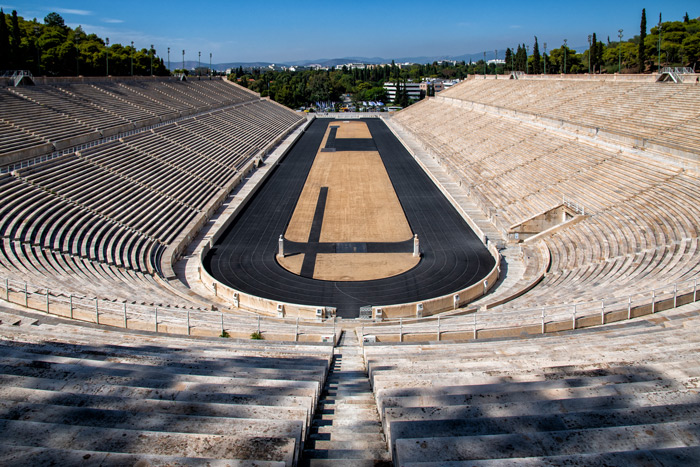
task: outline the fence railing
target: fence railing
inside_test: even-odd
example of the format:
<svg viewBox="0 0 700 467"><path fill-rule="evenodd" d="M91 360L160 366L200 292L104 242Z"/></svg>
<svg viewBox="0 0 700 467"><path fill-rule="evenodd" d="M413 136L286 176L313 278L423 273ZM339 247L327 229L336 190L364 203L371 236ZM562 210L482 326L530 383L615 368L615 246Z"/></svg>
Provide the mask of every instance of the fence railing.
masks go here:
<svg viewBox="0 0 700 467"><path fill-rule="evenodd" d="M53 291L48 288L0 276L0 299L15 304L50 315L92 323L128 329L187 335L232 337L249 339L254 332L265 339L296 341L323 341L334 342L336 338L336 320L310 321L295 319L275 319L252 315L240 315L203 309L189 309L165 306L139 304L116 300L107 300Z"/></svg>
<svg viewBox="0 0 700 467"><path fill-rule="evenodd" d="M694 74L694 72L693 68L689 67L665 67L662 69L662 73L673 73L682 75L683 74Z"/></svg>
<svg viewBox="0 0 700 467"><path fill-rule="evenodd" d="M469 315L459 316L388 320L380 324L369 324L360 328L360 337L373 336L379 341L403 341L408 336L413 340L474 339L498 337L516 337L525 334L541 334L593 326L634 318L663 311L698 301L698 278L682 281L638 293L624 296L615 296L582 302L548 305L539 307L500 309L491 309L487 311L475 311Z"/></svg>

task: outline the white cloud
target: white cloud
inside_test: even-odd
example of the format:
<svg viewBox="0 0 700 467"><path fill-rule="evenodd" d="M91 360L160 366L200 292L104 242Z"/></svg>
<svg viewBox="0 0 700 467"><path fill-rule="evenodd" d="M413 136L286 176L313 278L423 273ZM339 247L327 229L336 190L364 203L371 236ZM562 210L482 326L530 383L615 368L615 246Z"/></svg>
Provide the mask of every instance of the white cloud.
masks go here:
<svg viewBox="0 0 700 467"><path fill-rule="evenodd" d="M53 7L49 9L51 10L62 14L67 14L83 16L90 16L94 13L88 10L74 9L61 8L57 7Z"/></svg>
<svg viewBox="0 0 700 467"><path fill-rule="evenodd" d="M124 21L119 19L105 18L101 20L105 23L114 24L119 24L124 23Z"/></svg>

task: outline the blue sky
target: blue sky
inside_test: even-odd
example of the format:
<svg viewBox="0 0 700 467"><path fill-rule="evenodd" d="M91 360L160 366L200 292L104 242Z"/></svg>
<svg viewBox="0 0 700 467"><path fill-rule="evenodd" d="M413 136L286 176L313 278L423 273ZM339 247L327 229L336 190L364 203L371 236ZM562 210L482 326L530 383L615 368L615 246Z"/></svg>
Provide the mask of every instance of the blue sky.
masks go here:
<svg viewBox="0 0 700 467"><path fill-rule="evenodd" d="M27 19L38 18L41 22L48 12L57 11L72 28L81 24L86 32L110 38L111 43L127 44L133 40L136 47L141 48L154 44L158 54L164 58L171 47L171 61L181 60L184 48L187 60L197 60L197 52L202 51L202 61L207 62L211 52L214 63L263 61L279 63L287 61L354 56L394 58L410 56L441 56L499 50L525 43L531 45L536 34L540 43L547 42L549 48L561 46L565 37L571 47L586 45L588 33L596 32L599 39L614 38L621 27L626 38L639 34L641 9L646 8L649 27L657 22L660 11L664 20L681 20L687 10L691 18L700 16L700 3L670 0L641 2L624 0L567 2L562 0L533 2L502 0L459 1L445 0L441 2L362 0L342 1L234 1L215 0L201 1L150 1L17 0L0 4L7 14L14 9Z"/></svg>

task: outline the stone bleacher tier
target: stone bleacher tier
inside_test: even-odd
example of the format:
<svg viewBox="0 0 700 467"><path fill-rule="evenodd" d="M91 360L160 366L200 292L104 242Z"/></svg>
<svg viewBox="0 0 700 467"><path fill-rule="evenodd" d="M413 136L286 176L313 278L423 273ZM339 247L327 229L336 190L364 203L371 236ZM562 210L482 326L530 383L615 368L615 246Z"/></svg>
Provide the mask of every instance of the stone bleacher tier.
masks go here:
<svg viewBox="0 0 700 467"><path fill-rule="evenodd" d="M35 149L50 145L57 150L71 143L84 143L160 123L156 127L71 153L0 176L4 199L0 211L0 273L59 290L113 299L187 306L187 302L154 286L151 275L160 273L160 256L194 218L235 178L258 152L300 122L302 117L245 89L220 80L186 81L131 81L111 83L43 85L0 90L1 117L0 130L5 129L1 157L7 157L24 149ZM134 289L134 281L145 283Z"/></svg>
<svg viewBox="0 0 700 467"><path fill-rule="evenodd" d="M0 309L0 428L0 462L7 464L91 463L169 465L331 465L383 465L391 458L395 465L519 465L600 464L691 465L700 457L698 371L698 305L692 305L632 321L528 339L496 339L466 343L378 344L360 348L347 331L334 355L330 345L192 338L74 324L58 318ZM699 273L700 178L687 164L673 163L676 152L691 153L700 149L700 90L692 86L627 82L471 79L391 117L416 138L492 221L497 232L570 199L585 207L588 217L543 239L552 259L545 278L525 294L481 312L493 317L529 307L622 296L694 277ZM43 155L92 141L98 144L0 175L0 274L86 297L193 308L193 302L162 287L157 280L161 255L258 152L303 121L302 117L245 89L222 81L127 80L122 82L50 85L0 90L0 157L15 160L18 154ZM655 149L647 151L605 138L605 134L653 140ZM362 356L370 379L362 373Z"/></svg>
<svg viewBox="0 0 700 467"><path fill-rule="evenodd" d="M695 86L669 86L662 83L618 83L606 81L534 80L469 80L448 90L437 97L415 104L393 118L414 134L493 219L504 233L510 226L541 213L568 199L585 208L586 219L544 239L553 259L544 281L525 295L497 308L501 311L552 304L626 296L695 277L700 271L700 252L698 246L700 207L697 202L700 185L696 170L685 169L684 163L670 163L674 147L692 153L700 140L696 129L700 115L700 100L700 90ZM658 151L648 157L642 152L600 139L577 139L576 124L582 131L589 127L647 138L662 144L672 144L662 161ZM549 125L550 121L567 121L566 132ZM531 118L536 115L552 120L536 121Z"/></svg>
<svg viewBox="0 0 700 467"><path fill-rule="evenodd" d="M4 465L67 465L87 463L101 465L200 465L293 466L298 462L331 361L333 347L326 345L311 345L240 342L220 339L195 341L171 336L148 336L41 321L0 311L0 428L4 434L0 443L0 462Z"/></svg>

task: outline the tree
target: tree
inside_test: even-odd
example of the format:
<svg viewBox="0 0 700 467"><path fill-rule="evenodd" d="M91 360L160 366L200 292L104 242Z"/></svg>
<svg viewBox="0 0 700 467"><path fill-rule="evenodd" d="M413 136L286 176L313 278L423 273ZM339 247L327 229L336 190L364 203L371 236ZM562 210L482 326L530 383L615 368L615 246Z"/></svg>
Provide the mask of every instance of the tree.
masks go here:
<svg viewBox="0 0 700 467"><path fill-rule="evenodd" d="M513 56L512 52L510 48L507 48L505 54L505 61L506 67L513 71Z"/></svg>
<svg viewBox="0 0 700 467"><path fill-rule="evenodd" d="M686 12L683 19L683 22L687 24L688 23L690 22L689 17L687 12Z"/></svg>
<svg viewBox="0 0 700 467"><path fill-rule="evenodd" d="M0 7L0 69L11 68L10 64L11 58L11 54L9 38L9 33L6 22L5 15L2 9Z"/></svg>
<svg viewBox="0 0 700 467"><path fill-rule="evenodd" d="M58 13L52 12L47 15L44 19L44 23L48 26L53 27L58 27L64 29L66 28L65 23L62 17Z"/></svg>
<svg viewBox="0 0 700 467"><path fill-rule="evenodd" d="M600 60L600 56L596 33L594 32L592 35L592 41L589 50L590 59L591 63L591 67L594 74L599 64Z"/></svg>
<svg viewBox="0 0 700 467"><path fill-rule="evenodd" d="M537 36L535 36L535 40L533 50L533 63L532 72L535 74L539 74L541 73L540 64L541 57L540 55L538 41Z"/></svg>
<svg viewBox="0 0 700 467"><path fill-rule="evenodd" d="M646 52L645 45L646 31L647 27L646 22L646 16L645 9L643 9L642 12L640 27L640 39L638 49L638 60L639 72L642 73L645 71Z"/></svg>
<svg viewBox="0 0 700 467"><path fill-rule="evenodd" d="M17 11L13 9L11 22L12 26L10 47L11 45L12 66L16 69L25 68L22 57L23 56L22 51L21 32L17 15Z"/></svg>

